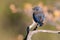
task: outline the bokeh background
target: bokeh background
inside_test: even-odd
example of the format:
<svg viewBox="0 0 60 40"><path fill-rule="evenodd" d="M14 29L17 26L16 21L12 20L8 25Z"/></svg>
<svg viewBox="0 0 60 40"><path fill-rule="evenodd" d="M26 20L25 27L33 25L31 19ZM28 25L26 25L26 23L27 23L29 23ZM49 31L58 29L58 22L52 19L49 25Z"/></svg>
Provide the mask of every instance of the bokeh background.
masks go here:
<svg viewBox="0 0 60 40"><path fill-rule="evenodd" d="M23 39L26 35L26 27L30 25L32 22L32 7L36 6L34 5L38 5L41 6L44 10L44 7L46 7L50 9L50 10L54 12L50 15L53 15L55 19L54 21L56 21L58 17L59 18L60 18L59 14L60 15L59 13L60 9L60 0L0 0L0 40L23 40ZM38 34L34 34L32 37L32 40L60 40L60 35L58 34L44 33L36 33ZM37 28L37 30L43 29L54 30L60 30L60 26L58 25L57 27L53 25L49 24L46 24L42 27ZM59 22L59 24L60 24L60 23Z"/></svg>

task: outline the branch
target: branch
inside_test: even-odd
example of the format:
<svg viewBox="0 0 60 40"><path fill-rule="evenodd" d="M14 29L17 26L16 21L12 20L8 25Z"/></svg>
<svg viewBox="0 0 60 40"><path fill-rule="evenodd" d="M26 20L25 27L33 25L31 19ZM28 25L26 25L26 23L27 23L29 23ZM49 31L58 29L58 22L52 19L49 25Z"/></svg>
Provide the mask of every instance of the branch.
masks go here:
<svg viewBox="0 0 60 40"><path fill-rule="evenodd" d="M60 32L60 31L56 31L48 30L37 30L33 31L30 31L28 35L27 40L31 40L32 35L39 32L43 32L52 33L59 34Z"/></svg>

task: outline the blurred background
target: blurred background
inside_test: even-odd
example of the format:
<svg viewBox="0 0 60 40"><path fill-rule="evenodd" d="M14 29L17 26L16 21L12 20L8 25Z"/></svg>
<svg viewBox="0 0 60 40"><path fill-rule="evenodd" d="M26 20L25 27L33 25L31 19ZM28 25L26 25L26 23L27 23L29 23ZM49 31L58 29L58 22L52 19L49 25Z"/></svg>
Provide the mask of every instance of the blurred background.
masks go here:
<svg viewBox="0 0 60 40"><path fill-rule="evenodd" d="M37 5L43 8L45 15L47 15L47 20L50 21L51 21L51 24L50 22L45 24L43 27L40 27L36 29L38 30L42 29L55 30L60 30L60 0L0 0L0 40L23 40L23 39L26 35L26 27L30 25L32 22L32 8ZM36 33L38 34L34 34L32 37L32 40L60 40L60 35L58 34L44 33ZM55 23L57 24L55 25L51 25L53 21L54 24ZM50 13L47 13L48 12Z"/></svg>

